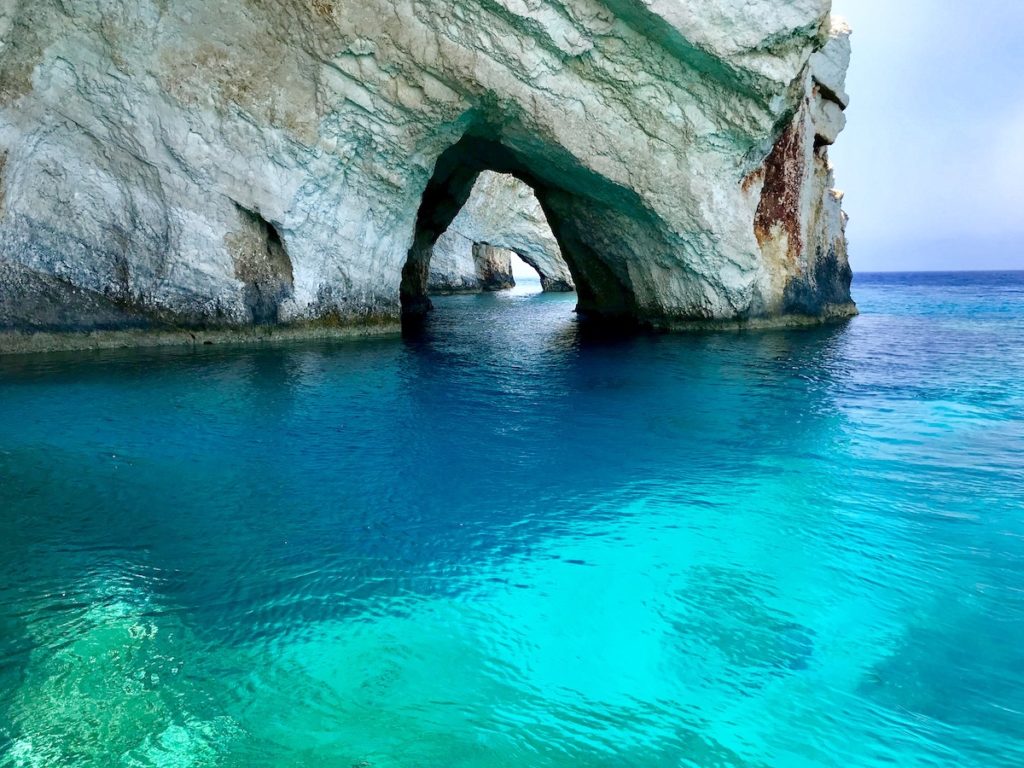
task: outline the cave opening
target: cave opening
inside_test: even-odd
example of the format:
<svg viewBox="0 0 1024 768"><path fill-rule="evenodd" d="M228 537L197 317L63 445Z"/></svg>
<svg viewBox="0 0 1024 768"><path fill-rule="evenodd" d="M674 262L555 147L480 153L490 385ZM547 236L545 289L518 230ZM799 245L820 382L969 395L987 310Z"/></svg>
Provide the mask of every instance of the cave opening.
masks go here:
<svg viewBox="0 0 1024 768"><path fill-rule="evenodd" d="M234 262L235 276L245 284L245 303L253 325L269 325L280 321L280 304L294 292L294 268L279 230L258 212L236 205L241 227L239 232L233 234L229 242Z"/></svg>
<svg viewBox="0 0 1024 768"><path fill-rule="evenodd" d="M495 292L516 289L517 278L537 286L537 291L575 293L575 284L543 209L532 188L514 176L484 170L479 176L466 203L432 248L427 289L430 296L469 293Z"/></svg>
<svg viewBox="0 0 1024 768"><path fill-rule="evenodd" d="M515 251L510 251L511 271L516 289L522 293L536 293L543 290L543 277L540 271Z"/></svg>
<svg viewBox="0 0 1024 768"><path fill-rule="evenodd" d="M431 262L435 247L466 205L481 174L488 173L512 176L531 189L564 261L564 275L546 275L534 256L522 250L516 256L536 271L545 290L576 291L576 311L583 319L631 321L636 317L636 302L628 268L629 256L621 251L625 240L616 236L619 221L641 222L642 214L629 192L606 181L556 148L531 146L528 140L507 142L501 131L478 125L439 156L417 212L415 234L403 268L400 291L403 326L419 326L431 310ZM475 257L498 254L503 261L508 260L508 282L512 281L510 254L494 243L471 242Z"/></svg>

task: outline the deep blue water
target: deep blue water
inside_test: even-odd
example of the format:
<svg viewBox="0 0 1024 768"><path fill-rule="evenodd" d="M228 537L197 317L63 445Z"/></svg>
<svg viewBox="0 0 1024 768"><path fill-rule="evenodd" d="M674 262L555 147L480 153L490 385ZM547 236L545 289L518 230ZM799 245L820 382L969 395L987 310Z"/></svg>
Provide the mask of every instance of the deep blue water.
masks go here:
<svg viewBox="0 0 1024 768"><path fill-rule="evenodd" d="M1024 274L859 275L854 290L863 314L844 326L796 331L593 339L576 325L572 297L515 293L443 298L423 337L264 347L177 349L0 358L0 766L372 766L376 768L530 766L752 766L1024 766Z"/></svg>

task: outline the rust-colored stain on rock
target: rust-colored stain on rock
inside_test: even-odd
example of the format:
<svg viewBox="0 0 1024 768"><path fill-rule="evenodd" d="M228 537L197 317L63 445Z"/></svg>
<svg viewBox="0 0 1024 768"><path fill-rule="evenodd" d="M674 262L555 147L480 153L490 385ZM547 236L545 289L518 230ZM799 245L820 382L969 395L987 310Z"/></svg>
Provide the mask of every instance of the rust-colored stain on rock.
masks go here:
<svg viewBox="0 0 1024 768"><path fill-rule="evenodd" d="M755 218L754 229L759 245L763 246L773 237L772 232L779 225L788 236L788 253L791 258L796 259L802 251L800 203L806 168L803 143L805 125L799 115L780 137L764 164L765 180Z"/></svg>
<svg viewBox="0 0 1024 768"><path fill-rule="evenodd" d="M749 174L741 181L741 188L744 193L749 193L752 188L758 183L763 182L765 172L763 167L760 167Z"/></svg>
<svg viewBox="0 0 1024 768"><path fill-rule="evenodd" d="M315 11L321 16L325 18L332 18L334 13L334 7L333 3L326 0L313 0L312 5Z"/></svg>

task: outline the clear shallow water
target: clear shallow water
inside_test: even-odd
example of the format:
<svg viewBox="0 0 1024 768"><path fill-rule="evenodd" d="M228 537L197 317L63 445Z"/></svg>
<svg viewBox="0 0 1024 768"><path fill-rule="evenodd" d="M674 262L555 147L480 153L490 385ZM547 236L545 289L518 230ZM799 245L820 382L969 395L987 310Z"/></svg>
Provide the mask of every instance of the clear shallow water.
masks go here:
<svg viewBox="0 0 1024 768"><path fill-rule="evenodd" d="M842 327L806 331L597 340L579 333L570 296L511 294L443 298L424 337L318 345L121 352L0 358L0 766L753 766L1021 766L1024 758L1024 273L1010 275L860 276L854 289L864 315Z"/></svg>

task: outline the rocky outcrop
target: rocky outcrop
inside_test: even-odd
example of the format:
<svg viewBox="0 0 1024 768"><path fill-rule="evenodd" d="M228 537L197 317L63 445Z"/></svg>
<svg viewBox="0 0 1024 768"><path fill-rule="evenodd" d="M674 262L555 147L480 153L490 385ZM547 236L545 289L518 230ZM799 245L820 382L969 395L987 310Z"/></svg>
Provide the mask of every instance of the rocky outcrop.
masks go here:
<svg viewBox="0 0 1024 768"><path fill-rule="evenodd" d="M852 314L840 197L834 192L826 150L841 128L849 30L830 21L830 0L494 0L371 0L349 5L321 0L251 0L213 5L195 0L0 0L0 325L10 331L173 328L379 327L425 309L432 248L459 213L481 171L512 174L533 188L577 287L579 308L586 315L669 328L788 322Z"/></svg>
<svg viewBox="0 0 1024 768"><path fill-rule="evenodd" d="M485 172L480 175L467 202L446 231L435 244L431 255L428 288L429 293L451 293L496 290L513 286L510 250L537 271L544 291L567 292L575 290L572 278L538 200L528 185L512 176ZM487 275L502 275L496 279L487 279Z"/></svg>
<svg viewBox="0 0 1024 768"><path fill-rule="evenodd" d="M516 285L512 269L512 251L477 242L450 231L439 240L432 253L428 283L428 293L432 295L475 293L510 289Z"/></svg>
<svg viewBox="0 0 1024 768"><path fill-rule="evenodd" d="M432 251L429 268L427 289L429 294L434 295L477 293L485 290L482 279L483 265L478 265L476 245L473 240L449 230L438 240ZM511 273L511 258L508 271Z"/></svg>
<svg viewBox="0 0 1024 768"><path fill-rule="evenodd" d="M512 272L511 259L512 251L486 244L476 243L473 248L474 261L478 266L483 290L490 291L504 290L515 287L515 280Z"/></svg>

